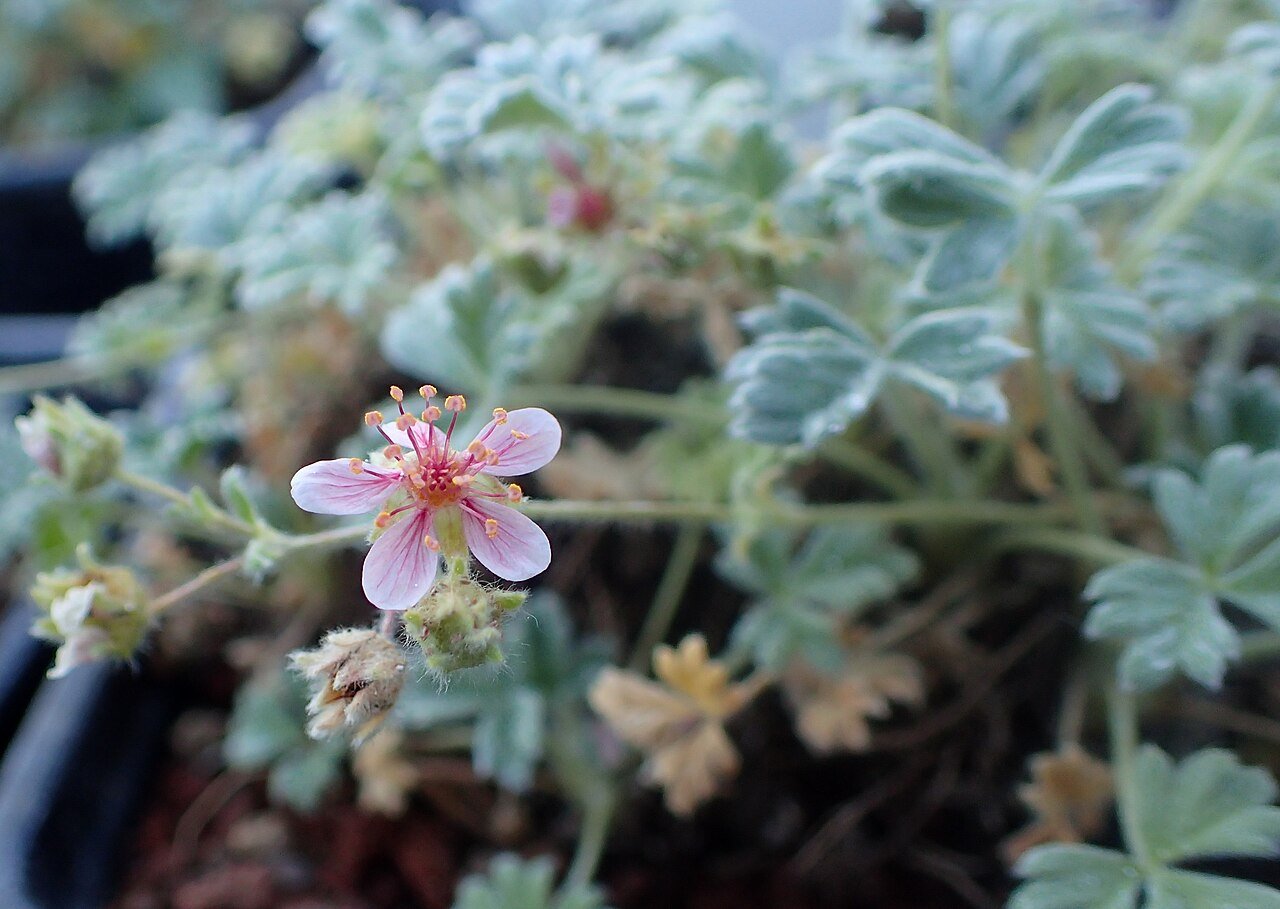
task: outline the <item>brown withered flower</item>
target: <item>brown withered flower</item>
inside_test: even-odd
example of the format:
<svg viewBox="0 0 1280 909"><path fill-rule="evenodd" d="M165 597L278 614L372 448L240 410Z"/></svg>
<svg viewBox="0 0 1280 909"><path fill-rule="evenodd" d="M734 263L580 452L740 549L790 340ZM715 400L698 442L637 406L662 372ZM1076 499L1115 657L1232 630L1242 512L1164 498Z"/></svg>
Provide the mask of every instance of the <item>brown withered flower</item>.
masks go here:
<svg viewBox="0 0 1280 909"><path fill-rule="evenodd" d="M866 750L871 744L872 732L869 720L889 717L894 702L915 707L925 699L921 668L915 660L903 654L865 654L853 659L843 672L837 675L824 674L805 664L798 663L789 668L783 679L784 691L795 712L796 731L805 744L816 753L827 754L842 750L856 752Z"/></svg>
<svg viewBox="0 0 1280 909"><path fill-rule="evenodd" d="M653 653L654 670L660 682L651 681L633 672L607 668L599 674L589 694L590 703L620 738L647 754L642 775L663 789L666 806L676 815L687 815L714 794L723 782L736 774L741 761L723 725L763 687L758 679L731 684L727 667L709 657L706 640L695 633L684 638L677 649L660 645Z"/></svg>
<svg viewBox="0 0 1280 909"><path fill-rule="evenodd" d="M1112 775L1108 764L1088 754L1076 743L1066 743L1058 751L1036 754L1030 759L1031 781L1019 786L1018 798L1035 817L1032 822L1004 842L1001 847L1007 862L1012 863L1030 848L1047 843L1080 843L1100 832L1105 825L1114 794Z"/></svg>
<svg viewBox="0 0 1280 909"><path fill-rule="evenodd" d="M354 730L356 742L364 741L379 726L396 702L404 682L406 659L398 646L373 629L352 629L333 630L325 636L318 648L293 652L290 657L292 665L310 684L312 696L307 706L310 719L307 732L314 739L328 738L346 729Z"/></svg>

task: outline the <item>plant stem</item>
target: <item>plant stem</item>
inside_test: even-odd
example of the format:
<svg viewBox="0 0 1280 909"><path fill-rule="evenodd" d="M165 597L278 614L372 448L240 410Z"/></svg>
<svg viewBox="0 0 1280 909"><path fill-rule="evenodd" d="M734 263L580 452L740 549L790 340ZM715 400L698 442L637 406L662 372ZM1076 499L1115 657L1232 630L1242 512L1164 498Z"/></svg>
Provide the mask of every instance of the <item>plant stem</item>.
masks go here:
<svg viewBox="0 0 1280 909"><path fill-rule="evenodd" d="M991 554L1018 549L1032 549L1074 557L1106 566L1149 556L1145 551L1120 543L1106 537L1048 527L1034 527L1005 533L995 538L990 547Z"/></svg>
<svg viewBox="0 0 1280 909"><path fill-rule="evenodd" d="M357 525L343 526L309 534L287 534L280 536L284 544L290 550L298 549L339 547L363 542L369 536L370 523L364 523Z"/></svg>
<svg viewBox="0 0 1280 909"><path fill-rule="evenodd" d="M632 651L628 665L633 671L645 672L653 648L664 640L675 617L695 565L705 529L702 525L689 523L679 527L671 555Z"/></svg>
<svg viewBox="0 0 1280 909"><path fill-rule="evenodd" d="M1138 279L1147 260L1165 237L1183 225L1224 176L1231 162L1241 151L1280 98L1280 80L1272 80L1265 90L1251 93L1221 137L1201 158L1194 168L1184 175L1154 209L1151 218L1130 244L1117 266L1117 272L1124 281L1132 282Z"/></svg>
<svg viewBox="0 0 1280 909"><path fill-rule="evenodd" d="M594 877L607 842L612 823L615 801L611 798L591 798L583 806L583 818L574 854L564 880L565 890L588 885Z"/></svg>
<svg viewBox="0 0 1280 909"><path fill-rule="evenodd" d="M1248 633L1242 636L1241 653L1241 661L1265 660L1280 656L1280 633L1272 631L1259 631Z"/></svg>
<svg viewBox="0 0 1280 909"><path fill-rule="evenodd" d="M100 379L125 371L128 367L83 357L70 357L44 362L0 367L0 395L20 394L69 386L95 379Z"/></svg>
<svg viewBox="0 0 1280 909"><path fill-rule="evenodd" d="M1039 268L1037 242L1037 224L1029 217L1021 257L1022 287L1021 304L1023 319L1033 355L1031 364L1045 406L1048 441L1061 473L1066 492L1074 508L1077 522L1082 530L1104 537L1106 529L1093 499L1087 468L1075 441L1070 413L1066 409L1049 365L1045 340L1043 304L1039 289Z"/></svg>
<svg viewBox="0 0 1280 909"><path fill-rule="evenodd" d="M148 610L152 617L158 616L168 609L216 582L239 571L244 563L243 557L238 556L208 567L186 582L151 601Z"/></svg>
<svg viewBox="0 0 1280 909"><path fill-rule="evenodd" d="M934 113L938 122L949 129L954 129L954 104L950 47L950 29L952 13L950 0L939 0L933 11L933 20L930 24L934 39L935 53L935 67L934 80L935 98Z"/></svg>
<svg viewBox="0 0 1280 909"><path fill-rule="evenodd" d="M166 483L121 468L115 475L118 480L139 490L163 498L180 507L192 507L193 501L190 492L184 492ZM261 529L240 519L220 508L214 506L208 513L212 522L234 532L251 538L259 535Z"/></svg>
<svg viewBox="0 0 1280 909"><path fill-rule="evenodd" d="M834 465L842 468L855 475L874 483L886 492L898 498L913 498L920 493L918 485L912 476L858 445L845 439L833 438L823 443L818 452L820 456Z"/></svg>
<svg viewBox="0 0 1280 909"><path fill-rule="evenodd" d="M927 526L1001 524L1026 525L1059 523L1071 515L1059 506L990 501L913 500L902 502L889 502L794 505L775 503L762 504L758 510L780 524L796 527L868 522ZM522 509L529 517L549 520L618 523L721 523L731 521L737 512L733 506L721 503L705 502L597 501L557 500L553 501L531 501Z"/></svg>
<svg viewBox="0 0 1280 909"><path fill-rule="evenodd" d="M1135 762L1139 738L1137 709L1134 694L1123 691L1113 684L1109 697L1109 725L1111 744L1111 756L1117 796L1117 806L1121 830L1129 854L1145 872L1157 867L1143 833L1141 813L1139 809Z"/></svg>
<svg viewBox="0 0 1280 909"><path fill-rule="evenodd" d="M655 393L634 389L592 385L524 385L512 388L507 396L512 406L539 405L565 412L598 413L659 421L679 420L704 423L710 426L721 426L727 419L727 413L719 405L691 400L675 395Z"/></svg>
<svg viewBox="0 0 1280 909"><path fill-rule="evenodd" d="M882 397L882 405L891 425L907 450L911 459L926 477L926 484L936 495L951 496L968 492L970 480L969 474L949 436L940 430L936 420L932 424L922 417L916 401L901 389L887 388Z"/></svg>

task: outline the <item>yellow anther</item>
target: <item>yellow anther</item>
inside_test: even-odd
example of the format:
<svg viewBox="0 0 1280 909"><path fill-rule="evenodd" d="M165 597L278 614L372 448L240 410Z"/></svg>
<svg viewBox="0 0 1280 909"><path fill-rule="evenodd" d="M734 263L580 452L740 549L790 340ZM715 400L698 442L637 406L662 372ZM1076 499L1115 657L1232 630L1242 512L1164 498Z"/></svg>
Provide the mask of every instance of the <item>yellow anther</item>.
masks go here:
<svg viewBox="0 0 1280 909"><path fill-rule="evenodd" d="M364 416L364 421L368 426L373 427L381 425L384 419L382 413L376 410L367 412Z"/></svg>
<svg viewBox="0 0 1280 909"><path fill-rule="evenodd" d="M406 431L418 421L412 414L406 412L398 417L395 425L402 431Z"/></svg>
<svg viewBox="0 0 1280 909"><path fill-rule="evenodd" d="M518 484L512 483L507 488L507 499L512 502L520 502L523 498L523 493L522 489Z"/></svg>
<svg viewBox="0 0 1280 909"><path fill-rule="evenodd" d="M461 474L453 477L452 481L454 485L462 487L470 486L474 481L475 477L471 474Z"/></svg>
<svg viewBox="0 0 1280 909"><path fill-rule="evenodd" d="M496 425L502 425L506 423L508 419L508 412L505 408L498 407L493 410L493 417Z"/></svg>
<svg viewBox="0 0 1280 909"><path fill-rule="evenodd" d="M403 401L404 394L402 388L392 385L389 390L390 397L397 402Z"/></svg>
<svg viewBox="0 0 1280 909"><path fill-rule="evenodd" d="M485 459L486 464L490 466L496 466L500 460L500 454L494 450L488 450Z"/></svg>
<svg viewBox="0 0 1280 909"><path fill-rule="evenodd" d="M499 530L499 523L495 518L490 518L485 520L485 533L489 539L494 539L498 536Z"/></svg>
<svg viewBox="0 0 1280 909"><path fill-rule="evenodd" d="M384 448L382 453L385 458L392 461L398 460L403 455L403 450L399 444L390 444Z"/></svg>
<svg viewBox="0 0 1280 909"><path fill-rule="evenodd" d="M512 437L518 440L523 441L530 438L529 434L515 429L510 430Z"/></svg>
<svg viewBox="0 0 1280 909"><path fill-rule="evenodd" d="M423 539L423 545L432 552L438 552L440 549L440 543L433 537L429 534L426 534Z"/></svg>
<svg viewBox="0 0 1280 909"><path fill-rule="evenodd" d="M489 450L481 441L477 439L469 443L466 450L470 454L475 458L481 460L485 459Z"/></svg>
<svg viewBox="0 0 1280 909"><path fill-rule="evenodd" d="M426 408L422 413L422 421L430 423L435 421L441 418L441 411L439 407L433 405Z"/></svg>
<svg viewBox="0 0 1280 909"><path fill-rule="evenodd" d="M466 409L466 401L464 396L460 395L449 395L445 400L444 409L454 413L459 413Z"/></svg>
<svg viewBox="0 0 1280 909"><path fill-rule="evenodd" d="M388 525L391 519L391 515L388 511L383 511L378 514L374 521L375 527L381 529L385 529Z"/></svg>
<svg viewBox="0 0 1280 909"><path fill-rule="evenodd" d="M438 391L435 386L428 384L420 387L419 392L420 396L425 400L428 400L436 395Z"/></svg>
<svg viewBox="0 0 1280 909"><path fill-rule="evenodd" d="M349 467L352 473L357 475L363 473L363 462L357 458L351 458L349 461Z"/></svg>

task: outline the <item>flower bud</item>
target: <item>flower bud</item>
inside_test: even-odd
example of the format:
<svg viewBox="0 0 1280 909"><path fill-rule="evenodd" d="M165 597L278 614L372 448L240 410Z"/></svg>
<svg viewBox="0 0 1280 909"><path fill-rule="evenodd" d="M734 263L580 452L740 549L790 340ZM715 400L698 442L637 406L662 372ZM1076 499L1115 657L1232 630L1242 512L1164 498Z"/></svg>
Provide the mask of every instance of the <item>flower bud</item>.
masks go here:
<svg viewBox="0 0 1280 909"><path fill-rule="evenodd" d="M293 652L290 657L292 665L310 684L312 696L307 706L310 721L307 732L314 739L323 739L337 734L346 729L354 729L356 742L365 739L376 730L396 703L403 685L407 663L401 648L373 629L352 629L329 631L316 649Z"/></svg>
<svg viewBox="0 0 1280 909"><path fill-rule="evenodd" d="M520 607L526 596L525 592L488 588L463 573L451 572L438 581L430 593L404 614L404 624L410 638L419 645L429 668L441 674L503 660L500 626L506 614Z"/></svg>
<svg viewBox="0 0 1280 909"><path fill-rule="evenodd" d="M38 574L31 590L32 597L44 613L32 626L34 635L59 645L49 677L61 677L77 666L105 659L130 659L142 644L149 624L145 592L132 571L125 567L101 565L93 560L86 545L77 550L79 569L64 568Z"/></svg>
<svg viewBox="0 0 1280 909"><path fill-rule="evenodd" d="M67 397L60 403L43 396L36 396L31 413L15 418L15 425L23 448L33 460L76 492L86 491L108 480L117 470L123 451L123 439L118 430L73 397Z"/></svg>

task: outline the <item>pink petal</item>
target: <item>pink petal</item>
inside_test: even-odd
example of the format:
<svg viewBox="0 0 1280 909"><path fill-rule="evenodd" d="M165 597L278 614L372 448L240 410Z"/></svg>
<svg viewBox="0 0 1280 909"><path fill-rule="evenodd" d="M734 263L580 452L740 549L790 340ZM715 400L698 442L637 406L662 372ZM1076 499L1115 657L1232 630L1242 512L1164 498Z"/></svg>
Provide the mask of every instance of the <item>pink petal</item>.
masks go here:
<svg viewBox="0 0 1280 909"><path fill-rule="evenodd" d="M419 446L425 453L433 444L438 449L443 449L445 434L433 424L428 424L417 422L410 427L408 431L399 429L394 423L385 423L382 428L395 444L399 444L406 453L414 451L410 434L417 440Z"/></svg>
<svg viewBox="0 0 1280 909"><path fill-rule="evenodd" d="M372 604L381 609L401 611L410 608L429 591L434 581L439 561L437 552L424 545L424 539L432 527L430 513L423 509L414 509L412 515L391 526L374 543L365 559L362 578L363 590Z"/></svg>
<svg viewBox="0 0 1280 909"><path fill-rule="evenodd" d="M541 573L549 566L551 559L550 544L544 532L529 518L513 508L472 494L465 499L462 506L464 536L469 548L479 561L498 576L510 581L522 581ZM487 523L491 519L496 521L496 535L490 538Z"/></svg>
<svg viewBox="0 0 1280 909"><path fill-rule="evenodd" d="M400 471L388 471L373 466L366 462L360 462L360 472L353 472L350 459L335 459L317 462L301 468L291 479L291 493L298 506L309 512L320 514L345 515L365 513L377 509L400 483Z"/></svg>
<svg viewBox="0 0 1280 909"><path fill-rule="evenodd" d="M562 431L557 419L543 408L523 408L509 412L503 425L491 420L476 438L499 454L498 463L481 467L482 472L507 477L523 475L538 469L552 460L560 448ZM512 433L519 433L523 437L518 437Z"/></svg>

